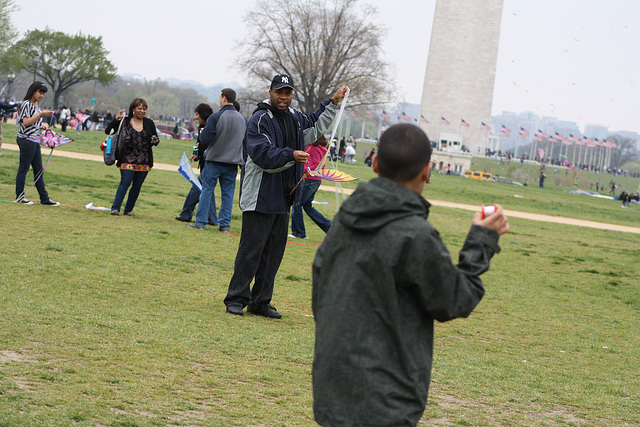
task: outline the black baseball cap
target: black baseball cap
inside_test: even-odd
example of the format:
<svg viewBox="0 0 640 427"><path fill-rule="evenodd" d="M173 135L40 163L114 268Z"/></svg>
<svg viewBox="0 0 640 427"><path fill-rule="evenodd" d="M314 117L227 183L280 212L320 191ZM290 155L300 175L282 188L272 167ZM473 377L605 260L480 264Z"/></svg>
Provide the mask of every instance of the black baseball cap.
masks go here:
<svg viewBox="0 0 640 427"><path fill-rule="evenodd" d="M286 87L288 87L295 90L294 86L293 85L293 81L291 77L285 74L280 74L275 76L274 75L270 88L271 89L277 90Z"/></svg>

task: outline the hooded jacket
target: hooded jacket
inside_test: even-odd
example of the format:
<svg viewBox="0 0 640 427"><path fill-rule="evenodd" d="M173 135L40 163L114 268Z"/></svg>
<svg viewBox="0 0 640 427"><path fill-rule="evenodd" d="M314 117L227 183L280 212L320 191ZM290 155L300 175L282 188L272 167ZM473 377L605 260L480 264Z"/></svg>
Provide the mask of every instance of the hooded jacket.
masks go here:
<svg viewBox="0 0 640 427"><path fill-rule="evenodd" d="M385 178L376 178L369 183L361 184L349 199L344 202L313 262L312 305L316 323L315 355L313 365L314 410L316 421L325 426L340 425L359 426L416 425L422 415L426 403L432 362L433 320L445 321L458 317L468 317L485 293L479 275L488 270L491 257L498 251L498 232L472 225L459 256L459 263L455 265L437 230L427 221L430 204L414 191Z"/></svg>
<svg viewBox="0 0 640 427"><path fill-rule="evenodd" d="M249 121L243 145L244 164L241 169L240 208L243 212L248 211L254 211L266 214L288 214L292 198L288 192L283 171L291 167L295 168L295 183L300 180L304 172L303 165L295 162L293 158L294 149L285 146L284 138L277 120L268 103L264 102L259 104ZM290 108L289 111L296 126L296 150L304 150L304 130L313 126L329 104L335 108L330 99L323 102L318 110L310 114L305 114Z"/></svg>

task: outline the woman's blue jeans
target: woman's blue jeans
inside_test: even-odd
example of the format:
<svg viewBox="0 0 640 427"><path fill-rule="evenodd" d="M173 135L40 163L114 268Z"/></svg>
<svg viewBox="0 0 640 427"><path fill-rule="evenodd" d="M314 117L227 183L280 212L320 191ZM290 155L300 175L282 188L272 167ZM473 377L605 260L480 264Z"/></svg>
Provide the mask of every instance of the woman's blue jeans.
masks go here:
<svg viewBox="0 0 640 427"><path fill-rule="evenodd" d="M120 169L121 178L111 210L120 211L121 206L128 189L131 186L123 214L131 212L134 208L142 185L149 171L136 171L124 169Z"/></svg>

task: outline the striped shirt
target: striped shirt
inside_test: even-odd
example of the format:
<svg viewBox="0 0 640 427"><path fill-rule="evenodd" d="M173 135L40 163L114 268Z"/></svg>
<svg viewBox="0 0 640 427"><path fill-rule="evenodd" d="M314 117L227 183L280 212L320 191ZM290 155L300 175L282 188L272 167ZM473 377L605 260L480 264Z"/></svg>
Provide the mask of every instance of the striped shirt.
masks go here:
<svg viewBox="0 0 640 427"><path fill-rule="evenodd" d="M42 118L41 118L29 126L25 126L23 123L23 119L32 117L36 115L41 112L40 108L34 104L29 100L24 100L21 105L18 119L20 124L20 128L17 136L20 138L27 138L32 135L39 130L41 126Z"/></svg>

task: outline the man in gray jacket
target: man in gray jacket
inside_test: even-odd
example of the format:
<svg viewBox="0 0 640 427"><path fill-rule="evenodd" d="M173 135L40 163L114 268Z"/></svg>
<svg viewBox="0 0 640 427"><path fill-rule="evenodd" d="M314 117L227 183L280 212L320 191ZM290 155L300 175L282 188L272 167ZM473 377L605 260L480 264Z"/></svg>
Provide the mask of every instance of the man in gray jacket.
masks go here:
<svg viewBox="0 0 640 427"><path fill-rule="evenodd" d="M315 355L313 365L314 412L316 421L325 426L387 426L416 426L425 408L431 371L434 320L443 321L468 316L483 296L484 290L479 276L489 268L489 260L499 250L498 237L509 229L508 220L498 204L495 213L482 220L480 212L476 214L456 265L436 230L427 220L430 205L421 195L430 173L431 145L425 133L413 124L394 125L381 136L378 153L372 157L372 168L380 177L360 185L349 199L344 202L313 262L312 306L316 323Z"/></svg>
<svg viewBox="0 0 640 427"><path fill-rule="evenodd" d="M202 171L202 189L198 206L195 223L189 225L194 228L203 230L208 221L211 199L218 181L220 182L221 196L221 204L218 218L219 232L228 233L230 228L231 218L238 166L243 164L243 140L245 135L247 119L234 108L233 104L236 99L236 92L232 89L226 88L221 91L219 100L221 109L209 117L204 128L200 134L200 142L208 146L204 152L205 164ZM216 217L214 212L211 216Z"/></svg>

